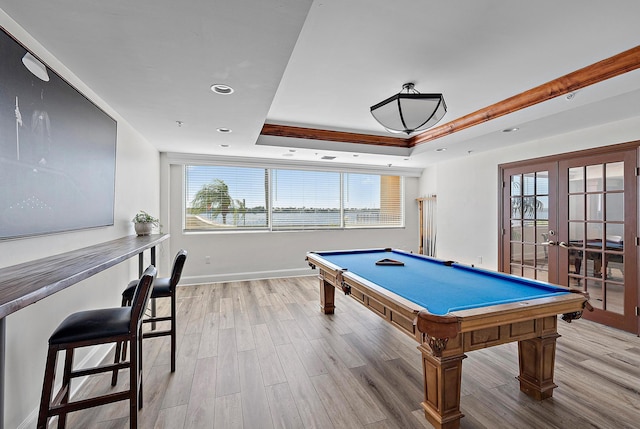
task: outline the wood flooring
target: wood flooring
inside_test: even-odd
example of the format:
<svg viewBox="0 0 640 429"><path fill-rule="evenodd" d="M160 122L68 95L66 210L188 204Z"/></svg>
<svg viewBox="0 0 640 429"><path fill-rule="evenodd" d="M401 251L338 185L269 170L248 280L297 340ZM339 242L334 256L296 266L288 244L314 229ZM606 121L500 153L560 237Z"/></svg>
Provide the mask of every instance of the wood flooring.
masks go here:
<svg viewBox="0 0 640 429"><path fill-rule="evenodd" d="M420 405L423 395L421 359L416 343L350 298L336 291L336 313L329 316L320 313L318 280L315 276L186 286L178 287L178 352L176 373L169 372L169 337L144 339L144 406L139 415L140 428L194 429L275 428L345 428L390 429L429 428ZM461 410L465 415L460 422L463 429L536 428L580 429L591 428L640 428L640 339L634 335L582 320L569 324L560 320L555 371L556 388L553 398L538 402L519 392L517 347L515 343L469 353L463 364ZM123 402L70 414L67 428L110 429L128 429L128 403ZM79 392L78 397L111 389L108 376L92 376ZM166 303L158 301L158 312L164 312ZM126 383L126 374L121 374L119 384Z"/></svg>

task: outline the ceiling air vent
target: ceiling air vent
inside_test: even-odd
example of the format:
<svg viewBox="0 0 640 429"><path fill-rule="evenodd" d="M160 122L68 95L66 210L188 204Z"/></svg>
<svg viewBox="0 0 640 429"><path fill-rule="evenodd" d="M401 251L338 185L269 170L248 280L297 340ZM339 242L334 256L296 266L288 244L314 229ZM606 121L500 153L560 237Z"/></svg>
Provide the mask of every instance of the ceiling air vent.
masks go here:
<svg viewBox="0 0 640 429"><path fill-rule="evenodd" d="M333 156L322 156L321 160L333 160L337 157Z"/></svg>

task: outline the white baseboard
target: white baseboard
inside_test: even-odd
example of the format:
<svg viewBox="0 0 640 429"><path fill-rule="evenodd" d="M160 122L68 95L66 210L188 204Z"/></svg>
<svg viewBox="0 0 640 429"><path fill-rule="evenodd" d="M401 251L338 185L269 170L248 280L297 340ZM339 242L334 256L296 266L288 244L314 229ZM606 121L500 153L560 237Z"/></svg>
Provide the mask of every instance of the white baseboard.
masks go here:
<svg viewBox="0 0 640 429"><path fill-rule="evenodd" d="M262 279L292 277L316 275L317 271L313 271L309 268L300 268L298 269L294 269L266 271L235 273L228 273L215 275L182 277L180 283L181 286L188 285L193 285L211 283L216 283L238 281L258 280Z"/></svg>

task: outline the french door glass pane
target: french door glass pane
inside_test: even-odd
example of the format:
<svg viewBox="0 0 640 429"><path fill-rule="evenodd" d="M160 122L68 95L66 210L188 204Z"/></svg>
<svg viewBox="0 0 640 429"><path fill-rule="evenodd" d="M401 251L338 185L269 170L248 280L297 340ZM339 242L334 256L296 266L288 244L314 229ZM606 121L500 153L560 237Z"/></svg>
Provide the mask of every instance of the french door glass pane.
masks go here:
<svg viewBox="0 0 640 429"><path fill-rule="evenodd" d="M624 284L617 282L605 282L605 297L606 295L605 304L605 310L620 314L624 314Z"/></svg>
<svg viewBox="0 0 640 429"><path fill-rule="evenodd" d="M623 190L624 186L624 162L618 162L614 163L610 163L606 164L606 189L609 193L609 191Z"/></svg>
<svg viewBox="0 0 640 429"><path fill-rule="evenodd" d="M587 235L586 237L587 243L591 242L593 244L596 240L602 241L603 235L603 223L586 223L586 231Z"/></svg>
<svg viewBox="0 0 640 429"><path fill-rule="evenodd" d="M602 281L592 280L585 280L585 291L589 293L590 297L589 301L592 306L599 309L604 309L604 294L602 288Z"/></svg>
<svg viewBox="0 0 640 429"><path fill-rule="evenodd" d="M585 220L584 204L585 197L582 193L578 195L569 195L569 221L581 221Z"/></svg>
<svg viewBox="0 0 640 429"><path fill-rule="evenodd" d="M607 193L605 198L606 208L606 221L624 221L624 193Z"/></svg>
<svg viewBox="0 0 640 429"><path fill-rule="evenodd" d="M606 235L608 241L616 241L622 243L624 235L624 224L620 224L608 223L606 226Z"/></svg>
<svg viewBox="0 0 640 429"><path fill-rule="evenodd" d="M549 196L538 196L536 206L536 219L541 220L539 219L548 220L549 216L548 210L549 204Z"/></svg>
<svg viewBox="0 0 640 429"><path fill-rule="evenodd" d="M580 193L584 192L584 167L573 167L575 168L570 168L568 173L569 177L569 193Z"/></svg>
<svg viewBox="0 0 640 429"><path fill-rule="evenodd" d="M587 220L594 221L592 220L601 221L604 219L603 210L604 210L602 198L604 194L598 193L596 194L587 194Z"/></svg>
<svg viewBox="0 0 640 429"><path fill-rule="evenodd" d="M511 217L514 219L521 219L522 217L522 198L520 197L515 197L510 199L511 205Z"/></svg>
<svg viewBox="0 0 640 429"><path fill-rule="evenodd" d="M603 172L604 170L603 165L600 164L596 165L590 165L586 167L586 192L599 192L603 191Z"/></svg>
<svg viewBox="0 0 640 429"><path fill-rule="evenodd" d="M522 193L522 176L520 175L515 175L511 176L511 195L514 196L520 196Z"/></svg>

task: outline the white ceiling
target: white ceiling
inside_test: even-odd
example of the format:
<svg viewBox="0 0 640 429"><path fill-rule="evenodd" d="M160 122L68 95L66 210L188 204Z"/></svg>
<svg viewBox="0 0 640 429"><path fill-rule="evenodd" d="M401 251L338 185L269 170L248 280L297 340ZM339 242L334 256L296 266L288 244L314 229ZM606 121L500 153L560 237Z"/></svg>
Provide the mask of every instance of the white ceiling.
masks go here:
<svg viewBox="0 0 640 429"><path fill-rule="evenodd" d="M423 0L199 0L83 0L0 0L0 7L160 151L310 161L325 155L337 156L335 162L418 167L472 151L487 150L620 119L640 116L640 69L578 91L570 101L564 96L407 150L397 151L380 147L258 136L264 123L383 135L388 135L369 113L370 106L400 91L404 82L414 82L420 92L443 92L449 109L440 125L639 45L640 0L585 1L581 0L471 0L445 1ZM221 96L210 92L210 85L219 82L235 88L233 95ZM502 128L518 126L518 133L501 133ZM233 129L229 135L216 132L219 126ZM447 152L434 152L444 146Z"/></svg>

